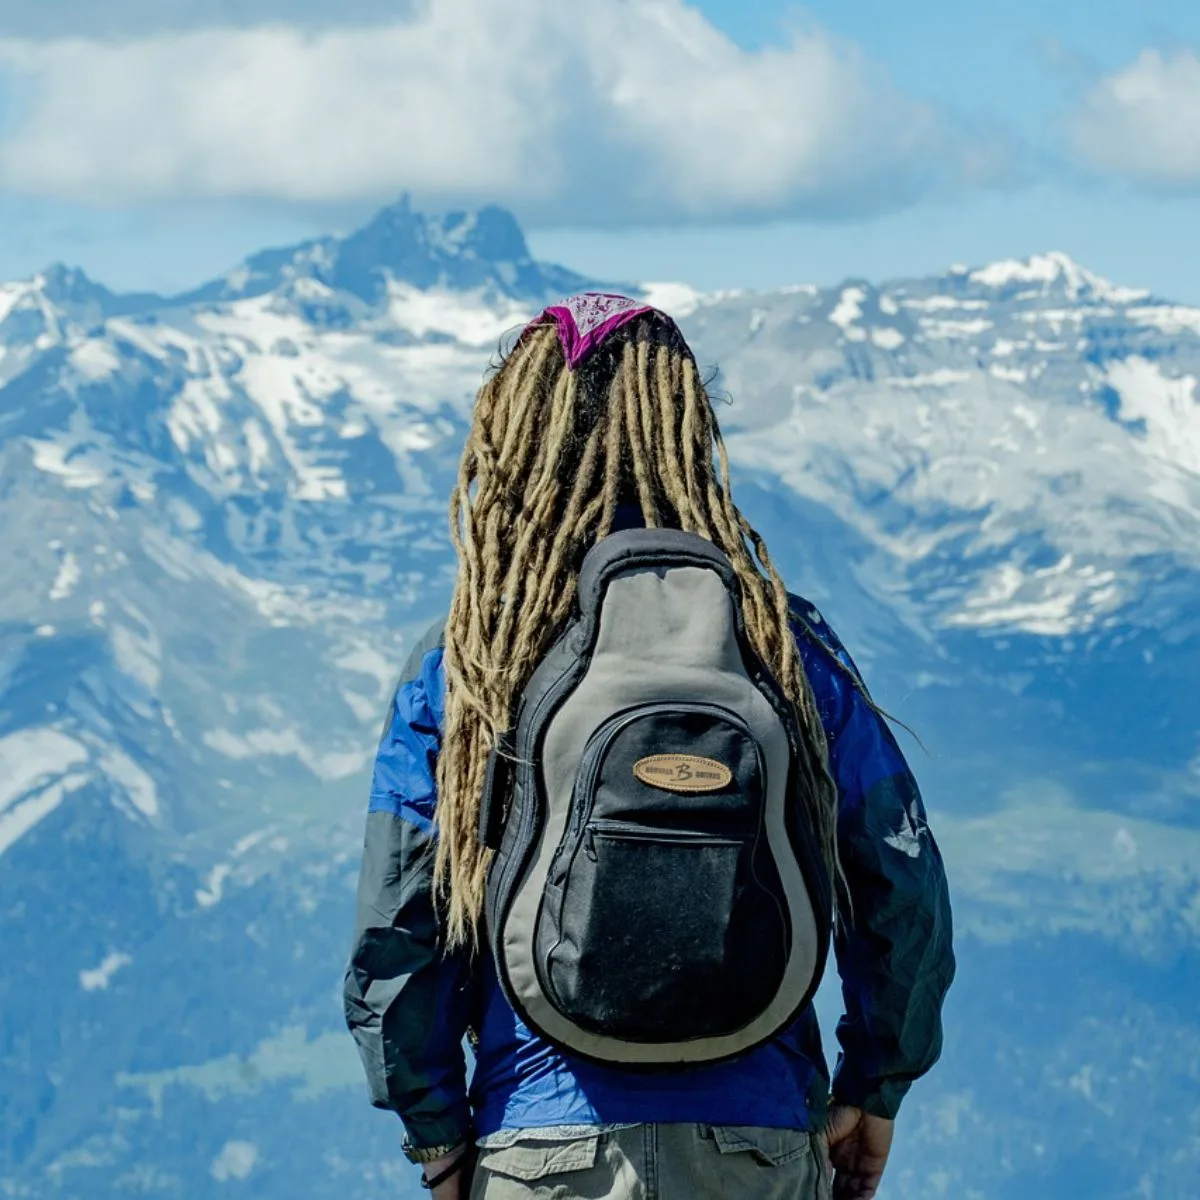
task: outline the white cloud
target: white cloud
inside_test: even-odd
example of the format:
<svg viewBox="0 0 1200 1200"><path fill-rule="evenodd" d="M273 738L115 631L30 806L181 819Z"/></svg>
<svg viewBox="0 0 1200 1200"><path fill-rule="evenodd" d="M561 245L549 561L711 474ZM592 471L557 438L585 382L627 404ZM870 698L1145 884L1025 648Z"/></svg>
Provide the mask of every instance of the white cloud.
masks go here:
<svg viewBox="0 0 1200 1200"><path fill-rule="evenodd" d="M250 1175L259 1159L258 1147L253 1143L242 1141L228 1141L210 1166L210 1172L214 1179L222 1183L232 1180L244 1180Z"/></svg>
<svg viewBox="0 0 1200 1200"><path fill-rule="evenodd" d="M0 68L11 74L21 117L0 142L0 186L17 193L90 202L255 197L310 203L379 200L409 189L424 203L500 201L533 221L586 224L806 213L833 217L897 207L939 180L953 180L978 174L930 107L906 98L861 53L814 28L796 33L785 46L743 51L682 0L595 0L583 6L552 0L427 0L415 16L386 25L311 32L280 25L164 33L121 39L0 39Z"/></svg>
<svg viewBox="0 0 1200 1200"><path fill-rule="evenodd" d="M1181 50L1169 57L1148 48L1131 64L1097 81L1068 120L1068 133L1074 152L1090 168L1161 188L1183 188L1200 184L1200 58L1193 50Z"/></svg>
<svg viewBox="0 0 1200 1200"><path fill-rule="evenodd" d="M129 955L122 953L109 953L99 966L93 969L81 971L79 975L80 984L85 991L103 990L107 989L114 975L122 969L132 964L133 960Z"/></svg>

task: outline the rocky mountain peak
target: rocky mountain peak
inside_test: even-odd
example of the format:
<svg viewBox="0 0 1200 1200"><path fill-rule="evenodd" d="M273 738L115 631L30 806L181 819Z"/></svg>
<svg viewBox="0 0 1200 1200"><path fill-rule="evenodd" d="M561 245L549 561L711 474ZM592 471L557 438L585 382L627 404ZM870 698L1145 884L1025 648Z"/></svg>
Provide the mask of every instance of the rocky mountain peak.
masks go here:
<svg viewBox="0 0 1200 1200"><path fill-rule="evenodd" d="M255 254L221 278L175 299L180 304L248 298L274 290L297 278L313 278L326 286L351 294L371 304L384 303L395 286L423 291L481 292L489 296L542 302L587 285L585 278L555 265L538 263L531 257L523 231L514 215L497 206L429 214L415 209L409 196L405 195L376 212L364 225L346 235L333 235Z"/></svg>
<svg viewBox="0 0 1200 1200"><path fill-rule="evenodd" d="M998 299L1022 295L1045 295L1057 293L1070 300L1087 299L1117 303L1128 303L1148 298L1147 290L1118 285L1081 265L1063 251L1048 251L1020 260L1000 260L969 272L967 277L971 283L996 292Z"/></svg>

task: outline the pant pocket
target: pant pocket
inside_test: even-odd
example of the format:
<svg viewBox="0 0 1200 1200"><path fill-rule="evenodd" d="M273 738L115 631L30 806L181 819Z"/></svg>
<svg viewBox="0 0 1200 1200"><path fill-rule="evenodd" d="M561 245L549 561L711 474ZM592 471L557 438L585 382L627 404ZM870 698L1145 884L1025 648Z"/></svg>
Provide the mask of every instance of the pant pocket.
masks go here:
<svg viewBox="0 0 1200 1200"><path fill-rule="evenodd" d="M497 1176L526 1183L532 1183L590 1170L596 1166L600 1141L598 1134L565 1141L523 1139L509 1146L482 1150L477 1164L477 1177Z"/></svg>
<svg viewBox="0 0 1200 1200"><path fill-rule="evenodd" d="M812 1136L808 1131L750 1126L709 1126L709 1130L720 1154L747 1154L763 1165L782 1166L812 1154Z"/></svg>

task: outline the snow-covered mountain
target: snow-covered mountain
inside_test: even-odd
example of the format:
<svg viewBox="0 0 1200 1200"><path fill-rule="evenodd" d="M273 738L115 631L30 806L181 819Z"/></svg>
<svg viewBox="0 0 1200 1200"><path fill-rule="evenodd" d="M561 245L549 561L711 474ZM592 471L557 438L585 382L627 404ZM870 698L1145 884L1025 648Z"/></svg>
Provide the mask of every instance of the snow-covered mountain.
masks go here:
<svg viewBox="0 0 1200 1200"><path fill-rule="evenodd" d="M585 279L534 261L513 218L497 208L431 219L400 201L353 234L260 253L222 278L181 297L119 296L63 266L0 289L0 1053L0 1196L417 1195L393 1119L371 1111L338 1008L371 751L408 640L445 602L452 572L444 505L473 393L501 335ZM1114 285L1055 254L925 279L713 296L652 284L644 292L673 312L733 403L722 411L744 502L792 583L824 609L864 665L878 700L919 732L929 751L909 745L955 885L962 968L949 1011L946 1061L910 1099L887 1195L896 1197L1193 1196L1200 1173L1200 805L1200 312Z"/></svg>

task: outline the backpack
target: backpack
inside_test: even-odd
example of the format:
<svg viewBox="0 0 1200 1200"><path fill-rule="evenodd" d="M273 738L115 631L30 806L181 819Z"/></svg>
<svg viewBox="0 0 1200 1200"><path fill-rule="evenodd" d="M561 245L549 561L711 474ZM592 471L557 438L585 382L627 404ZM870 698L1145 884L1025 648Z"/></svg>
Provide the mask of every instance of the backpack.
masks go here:
<svg viewBox="0 0 1200 1200"><path fill-rule="evenodd" d="M612 1066L650 1069L714 1062L744 1053L775 1036L808 1005L825 967L831 921L828 877L801 799L795 763L799 736L795 712L746 637L738 580L730 561L715 545L696 535L673 530L631 529L605 536L588 551L579 572L577 602L565 628L535 669L518 703L515 729L500 738L488 758L479 836L493 850L486 885L485 926L501 989L529 1029L574 1056Z"/></svg>

